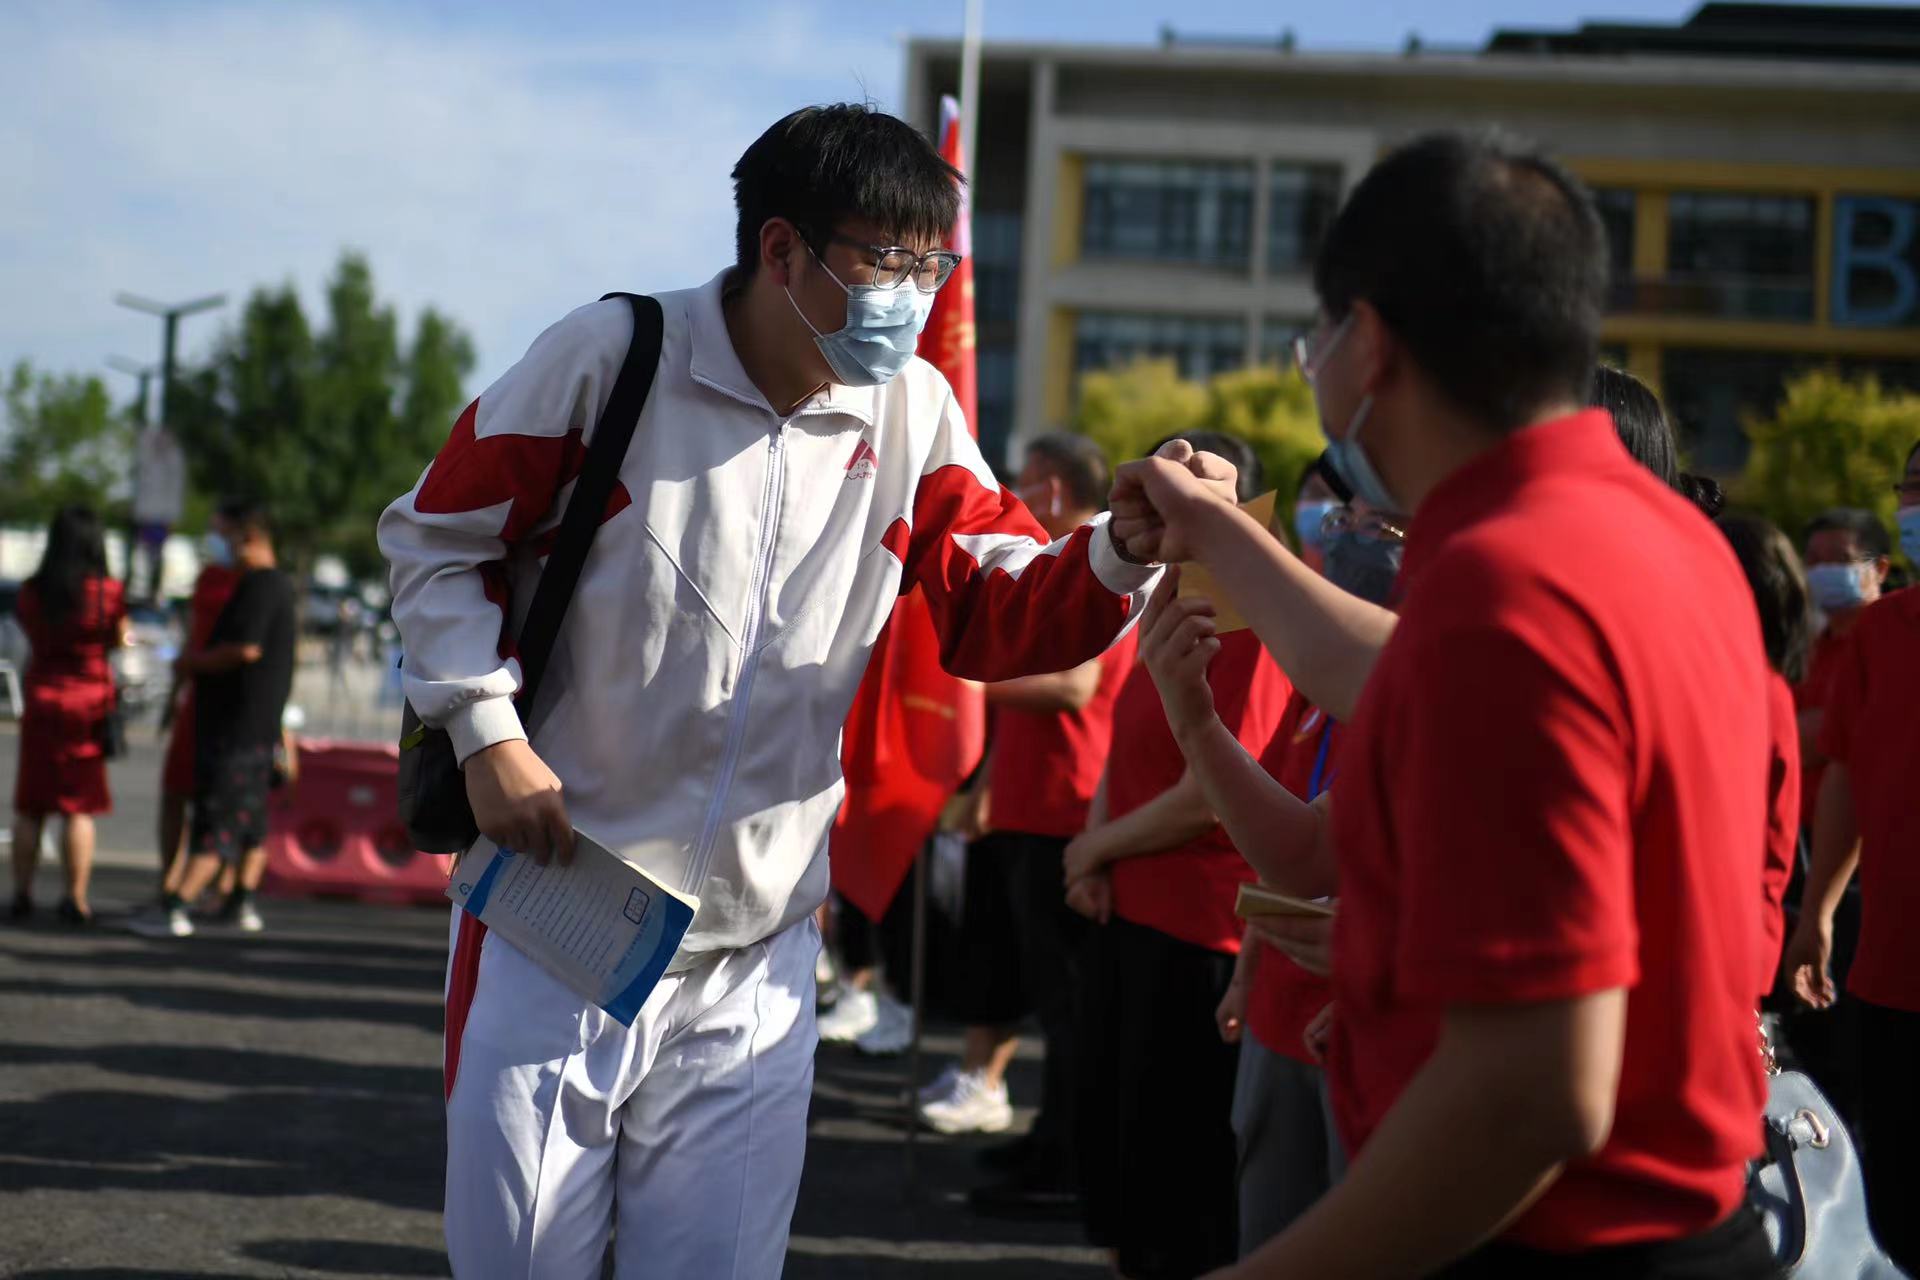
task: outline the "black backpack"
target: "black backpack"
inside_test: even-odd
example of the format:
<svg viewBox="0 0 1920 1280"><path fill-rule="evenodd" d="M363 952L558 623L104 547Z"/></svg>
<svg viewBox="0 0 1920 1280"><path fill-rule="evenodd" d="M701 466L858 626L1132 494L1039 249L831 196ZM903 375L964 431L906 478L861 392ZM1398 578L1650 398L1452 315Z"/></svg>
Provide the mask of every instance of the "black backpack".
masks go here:
<svg viewBox="0 0 1920 1280"><path fill-rule="evenodd" d="M515 702L524 721L533 706L538 687L655 376L663 342L663 313L658 301L641 295L610 293L601 300L625 297L633 310L633 338L599 421L560 527L555 548L548 558L517 641L523 684ZM424 853L463 854L480 836L449 734L423 723L409 702L404 708L399 743L398 810L413 846Z"/></svg>

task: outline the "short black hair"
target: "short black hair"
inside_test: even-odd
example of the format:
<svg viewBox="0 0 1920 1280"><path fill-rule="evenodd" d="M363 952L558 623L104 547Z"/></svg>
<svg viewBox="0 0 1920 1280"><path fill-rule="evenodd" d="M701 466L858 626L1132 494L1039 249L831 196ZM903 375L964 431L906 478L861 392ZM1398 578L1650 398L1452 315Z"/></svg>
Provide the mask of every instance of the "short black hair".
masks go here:
<svg viewBox="0 0 1920 1280"><path fill-rule="evenodd" d="M1726 505L1726 497L1722 486L1711 477L1697 473L1681 472L1677 487L1680 493L1711 519L1717 519Z"/></svg>
<svg viewBox="0 0 1920 1280"><path fill-rule="evenodd" d="M1425 134L1388 154L1355 188L1328 232L1314 267L1314 287L1330 320L1344 320L1357 300L1368 301L1428 378L1453 404L1498 431L1517 429L1557 400L1584 404L1597 350L1608 279L1606 240L1591 195L1580 182L1537 150L1495 132Z"/></svg>
<svg viewBox="0 0 1920 1280"><path fill-rule="evenodd" d="M1809 541L1817 533L1835 531L1849 533L1866 556L1877 559L1891 554L1891 539L1885 526L1872 512L1858 508L1833 508L1820 512L1807 525L1803 542Z"/></svg>
<svg viewBox="0 0 1920 1280"><path fill-rule="evenodd" d="M1791 543L1775 525L1760 516L1734 513L1717 522L1730 543L1752 590L1761 623L1764 646L1771 666L1792 685L1803 680L1815 632L1814 610L1804 568Z"/></svg>
<svg viewBox="0 0 1920 1280"><path fill-rule="evenodd" d="M1243 504L1264 491L1262 463L1249 443L1238 437L1211 430L1195 430L1176 433L1156 442L1148 451L1149 455L1155 454L1166 444L1176 440L1184 440L1197 452L1207 452L1221 457L1235 466L1237 473L1237 499Z"/></svg>
<svg viewBox="0 0 1920 1280"><path fill-rule="evenodd" d="M824 253L824 242L844 220L856 218L870 221L894 237L944 239L958 217L962 175L943 159L923 135L906 122L861 103L806 107L776 122L747 149L732 171L737 211L736 264L743 277L751 277L757 266L759 235L767 220L780 216L794 223L818 253Z"/></svg>
<svg viewBox="0 0 1920 1280"><path fill-rule="evenodd" d="M234 496L223 500L217 508L217 514L221 519L243 531L256 532L268 537L272 536L272 526L266 506L259 499L243 496Z"/></svg>
<svg viewBox="0 0 1920 1280"><path fill-rule="evenodd" d="M1035 437L1027 446L1029 456L1041 460L1064 484L1075 508L1099 511L1105 508L1112 485L1111 466L1104 451L1087 436L1069 432L1054 432Z"/></svg>
<svg viewBox="0 0 1920 1280"><path fill-rule="evenodd" d="M1670 488L1680 489L1678 454L1671 425L1663 406L1651 389L1630 373L1602 364L1595 367L1588 403L1609 412L1620 440L1633 458Z"/></svg>

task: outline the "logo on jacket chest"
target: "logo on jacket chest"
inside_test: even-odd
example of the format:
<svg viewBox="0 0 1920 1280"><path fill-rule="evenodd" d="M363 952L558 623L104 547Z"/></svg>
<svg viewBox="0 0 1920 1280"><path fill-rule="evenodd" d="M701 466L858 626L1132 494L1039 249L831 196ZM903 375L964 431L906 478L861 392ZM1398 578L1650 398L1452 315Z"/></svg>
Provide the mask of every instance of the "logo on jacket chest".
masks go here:
<svg viewBox="0 0 1920 1280"><path fill-rule="evenodd" d="M847 481L872 480L877 472L877 454L868 441L862 438L857 445L845 468Z"/></svg>

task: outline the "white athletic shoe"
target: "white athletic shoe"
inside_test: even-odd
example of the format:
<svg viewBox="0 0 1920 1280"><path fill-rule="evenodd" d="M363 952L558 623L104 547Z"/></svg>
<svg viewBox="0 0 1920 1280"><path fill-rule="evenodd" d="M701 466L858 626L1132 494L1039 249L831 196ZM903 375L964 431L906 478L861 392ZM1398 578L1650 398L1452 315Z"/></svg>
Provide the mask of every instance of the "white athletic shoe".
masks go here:
<svg viewBox="0 0 1920 1280"><path fill-rule="evenodd" d="M959 1064L949 1062L931 1082L920 1087L916 1095L917 1102L923 1105L929 1103L950 1098L953 1093L962 1074Z"/></svg>
<svg viewBox="0 0 1920 1280"><path fill-rule="evenodd" d="M1006 1085L988 1086L982 1072L969 1072L959 1075L950 1097L926 1103L919 1108L919 1115L927 1126L943 1134L957 1134L970 1132L997 1133L1009 1128L1014 1120Z"/></svg>
<svg viewBox="0 0 1920 1280"><path fill-rule="evenodd" d="M167 908L155 905L126 920L126 927L129 931L142 936L154 938L172 937L181 938L193 936L195 927L184 907Z"/></svg>
<svg viewBox="0 0 1920 1280"><path fill-rule="evenodd" d="M850 1043L872 1030L878 1020L878 1005L874 993L853 988L843 988L839 997L828 1012L819 1017L817 1027L820 1040L831 1043Z"/></svg>
<svg viewBox="0 0 1920 1280"><path fill-rule="evenodd" d="M876 1025L855 1040L855 1048L864 1055L883 1057L896 1056L906 1051L912 1043L913 1029L913 1017L911 1007L883 993L877 997Z"/></svg>
<svg viewBox="0 0 1920 1280"><path fill-rule="evenodd" d="M236 908L229 921L235 928L246 933L261 933L264 929L264 921L252 901L246 901Z"/></svg>

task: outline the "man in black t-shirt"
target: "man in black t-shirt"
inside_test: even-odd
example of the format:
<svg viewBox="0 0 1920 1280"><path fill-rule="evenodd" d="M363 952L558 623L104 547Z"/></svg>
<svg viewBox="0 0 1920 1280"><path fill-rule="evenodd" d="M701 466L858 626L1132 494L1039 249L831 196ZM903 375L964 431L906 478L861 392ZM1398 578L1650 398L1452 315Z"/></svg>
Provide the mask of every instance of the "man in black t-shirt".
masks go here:
<svg viewBox="0 0 1920 1280"><path fill-rule="evenodd" d="M227 556L240 575L233 594L216 621L203 648L183 654L176 665L181 676L195 679L196 739L195 780L189 862L177 894L167 896L159 910L131 924L140 932L188 936L194 928L185 908L213 882L224 863L239 863L238 883L223 915L248 933L264 927L252 900L266 867L267 805L285 706L292 686L297 620L292 580L278 569L266 517L257 506L235 502L220 508L209 539L214 557Z"/></svg>

